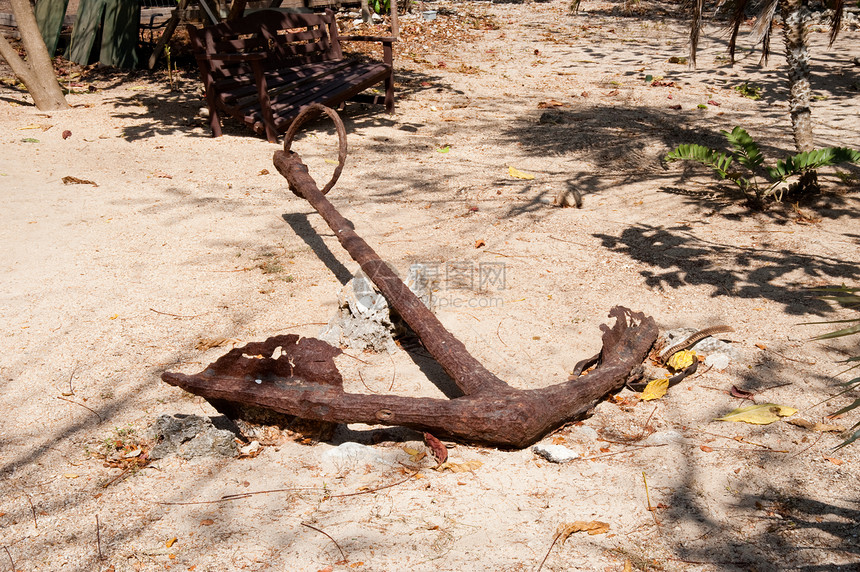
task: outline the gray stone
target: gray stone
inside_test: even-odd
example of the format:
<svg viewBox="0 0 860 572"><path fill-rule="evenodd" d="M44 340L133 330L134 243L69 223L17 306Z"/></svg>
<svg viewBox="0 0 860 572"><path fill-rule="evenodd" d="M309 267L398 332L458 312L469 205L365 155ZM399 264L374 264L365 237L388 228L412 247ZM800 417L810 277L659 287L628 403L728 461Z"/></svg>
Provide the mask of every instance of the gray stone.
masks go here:
<svg viewBox="0 0 860 572"><path fill-rule="evenodd" d="M384 457L379 450L369 446L353 442L346 442L338 446L328 450L321 454L320 458L322 470L327 473L337 473L347 470L360 468L366 465L388 467L396 465L396 459Z"/></svg>
<svg viewBox="0 0 860 572"><path fill-rule="evenodd" d="M184 458L189 458L201 456L235 456L238 450L234 433L228 430L217 429L209 418L192 415L175 414L177 415L161 415L147 430L145 437L157 443L150 451L150 458L155 459L163 458L174 454Z"/></svg>
<svg viewBox="0 0 860 572"><path fill-rule="evenodd" d="M532 447L532 451L536 454L553 463L565 463L580 457L580 453L576 452L569 448L562 445L547 445L537 444Z"/></svg>

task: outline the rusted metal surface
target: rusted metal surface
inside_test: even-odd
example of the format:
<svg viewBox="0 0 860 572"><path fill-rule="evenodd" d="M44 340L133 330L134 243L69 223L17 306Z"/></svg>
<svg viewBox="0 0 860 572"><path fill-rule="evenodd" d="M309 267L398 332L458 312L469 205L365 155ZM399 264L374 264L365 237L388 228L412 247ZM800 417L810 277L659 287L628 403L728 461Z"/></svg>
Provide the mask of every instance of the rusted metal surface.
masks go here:
<svg viewBox="0 0 860 572"><path fill-rule="evenodd" d="M641 364L657 336L657 328L652 318L618 306L608 314L616 321L612 327L602 326L603 346L598 367L586 376L542 389L515 390L486 369L441 323L352 228L319 189L298 155L288 150L292 136L287 137L286 150L275 152L274 165L288 181L291 191L309 201L334 232L340 242L427 348L465 395L452 400L385 395L346 394L332 359L341 351L315 339L300 340L295 336L280 336L231 351L198 375L191 376L166 372L162 377L166 382L211 400L219 400L261 407L297 417L331 422L400 425L465 441L509 447L525 447L538 440L549 431L587 412L601 397L623 385L631 372ZM297 124L324 110L308 110L297 118ZM340 124L338 131L345 158L345 133ZM334 113L327 113L337 124L341 122Z"/></svg>

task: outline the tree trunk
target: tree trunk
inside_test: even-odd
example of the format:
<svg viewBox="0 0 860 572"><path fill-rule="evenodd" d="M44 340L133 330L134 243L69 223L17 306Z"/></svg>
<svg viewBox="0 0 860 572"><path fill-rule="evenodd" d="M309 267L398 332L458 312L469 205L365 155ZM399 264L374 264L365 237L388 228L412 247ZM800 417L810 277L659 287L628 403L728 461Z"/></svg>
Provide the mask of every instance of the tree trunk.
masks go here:
<svg viewBox="0 0 860 572"><path fill-rule="evenodd" d="M807 24L809 13L806 0L781 0L781 12L784 24L784 38L788 68L790 91L789 105L795 143L798 153L814 149L813 140L810 103L811 98Z"/></svg>
<svg viewBox="0 0 860 572"><path fill-rule="evenodd" d="M29 0L11 0L12 8L27 55L26 61L21 58L2 33L0 33L0 55L7 61L13 72L24 85L32 97L37 108L44 111L65 109L69 108L55 75L52 62L41 34Z"/></svg>

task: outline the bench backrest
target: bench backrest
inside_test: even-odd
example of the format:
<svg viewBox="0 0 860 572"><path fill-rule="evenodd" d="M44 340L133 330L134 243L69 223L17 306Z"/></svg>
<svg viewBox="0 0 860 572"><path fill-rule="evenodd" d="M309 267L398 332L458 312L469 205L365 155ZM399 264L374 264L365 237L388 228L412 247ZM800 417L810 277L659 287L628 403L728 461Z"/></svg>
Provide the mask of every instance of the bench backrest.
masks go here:
<svg viewBox="0 0 860 572"><path fill-rule="evenodd" d="M232 22L225 22L201 29L190 26L188 31L194 50L199 53L242 53L266 52L270 55L264 63L265 68L272 69L343 58L333 11L327 10L323 13L286 13L274 10L262 10ZM215 61L210 62L210 71L215 79L250 74L252 68L246 63Z"/></svg>

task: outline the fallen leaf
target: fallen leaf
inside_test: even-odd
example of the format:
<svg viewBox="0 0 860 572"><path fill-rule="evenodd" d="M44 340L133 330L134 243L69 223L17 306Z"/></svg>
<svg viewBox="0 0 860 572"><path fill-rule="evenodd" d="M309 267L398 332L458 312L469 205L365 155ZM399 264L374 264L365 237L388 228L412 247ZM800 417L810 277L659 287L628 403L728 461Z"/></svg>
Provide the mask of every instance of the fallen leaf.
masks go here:
<svg viewBox="0 0 860 572"><path fill-rule="evenodd" d="M546 101L542 101L538 103L538 109L554 108L561 107L567 105L562 102L552 99Z"/></svg>
<svg viewBox="0 0 860 572"><path fill-rule="evenodd" d="M62 133L62 139L68 139L72 134L73 133L69 130L64 130Z"/></svg>
<svg viewBox="0 0 860 572"><path fill-rule="evenodd" d="M599 521L576 521L571 523L562 523L557 529L556 533L558 538L563 544L570 535L577 532L586 532L591 535L603 534L609 532L610 524Z"/></svg>
<svg viewBox="0 0 860 572"><path fill-rule="evenodd" d="M486 246L485 240L479 239L475 241L475 248L480 248Z"/></svg>
<svg viewBox="0 0 860 572"><path fill-rule="evenodd" d="M158 178L162 178L173 179L172 175L170 175L166 173L159 170L155 170L157 171L154 171L153 175Z"/></svg>
<svg viewBox="0 0 860 572"><path fill-rule="evenodd" d="M711 447L706 445L701 445L700 448L703 452L709 453L714 451L715 450Z"/></svg>
<svg viewBox="0 0 860 572"><path fill-rule="evenodd" d="M667 393L669 382L669 378L664 378L660 379L656 379L652 380L648 383L639 398L644 401L648 401L661 398Z"/></svg>
<svg viewBox="0 0 860 572"><path fill-rule="evenodd" d="M731 386L730 394L734 397L754 401L754 393L744 390L740 389L733 385Z"/></svg>
<svg viewBox="0 0 860 572"><path fill-rule="evenodd" d="M262 176L270 174L271 173L267 170L269 169L263 169L257 174L261 176ZM330 160L326 160L327 163Z"/></svg>
<svg viewBox="0 0 860 572"><path fill-rule="evenodd" d="M204 351L212 348L221 347L238 340L231 338L218 337L214 338L201 338L195 345L195 350Z"/></svg>
<svg viewBox="0 0 860 572"><path fill-rule="evenodd" d="M39 143L39 140L35 138L25 138L21 140L23 141L21 142L30 143Z"/></svg>
<svg viewBox="0 0 860 572"><path fill-rule="evenodd" d="M118 314L115 314L111 316L110 315L109 320L114 320L118 318Z"/></svg>
<svg viewBox="0 0 860 572"><path fill-rule="evenodd" d="M167 548L171 548L177 541L177 537L173 537L166 542L166 546Z"/></svg>
<svg viewBox="0 0 860 572"><path fill-rule="evenodd" d="M459 463L445 462L434 468L438 471L449 470L454 473L471 472L481 467L483 463L477 460L474 460L463 463Z"/></svg>
<svg viewBox="0 0 860 572"><path fill-rule="evenodd" d="M845 462L842 460L837 458L826 456L824 456L823 459L828 461L838 466L843 464Z"/></svg>
<svg viewBox="0 0 860 572"><path fill-rule="evenodd" d="M408 454L411 462L416 463L423 459L426 455L426 451L421 451L407 447L403 447L402 450Z"/></svg>
<svg viewBox="0 0 860 572"><path fill-rule="evenodd" d="M623 571L621 572L632 572L633 570L632 563L630 559L626 560L624 564Z"/></svg>
<svg viewBox="0 0 860 572"><path fill-rule="evenodd" d="M707 103L709 105L716 106L720 106L721 104L713 100L708 100Z"/></svg>
<svg viewBox="0 0 860 572"><path fill-rule="evenodd" d="M436 149L437 152L442 153L448 153L450 150L450 145L446 145Z"/></svg>
<svg viewBox="0 0 860 572"><path fill-rule="evenodd" d="M508 172L510 176L519 179L527 180L531 180L536 177L532 174L519 170L512 166L509 166Z"/></svg>
<svg viewBox="0 0 860 572"><path fill-rule="evenodd" d="M620 93L619 90L615 89L607 93L606 96L614 96L619 94Z"/></svg>
<svg viewBox="0 0 860 572"><path fill-rule="evenodd" d="M71 176L64 176L61 180L65 185L74 184L89 184L97 187L98 185L93 181L79 178Z"/></svg>
<svg viewBox="0 0 860 572"><path fill-rule="evenodd" d="M79 477L79 475L75 474L68 473L63 475L66 478L71 479L75 479Z"/></svg>
<svg viewBox="0 0 860 572"><path fill-rule="evenodd" d="M787 420L788 423L810 430L818 432L843 432L845 428L839 425L818 423L819 422L811 422L802 418L796 418Z"/></svg>
<svg viewBox="0 0 860 572"><path fill-rule="evenodd" d="M668 361L666 365L677 372L685 369L691 365L696 361L696 352L691 350L684 350L675 353Z"/></svg>
<svg viewBox="0 0 860 572"><path fill-rule="evenodd" d="M424 431L423 435L425 444L430 448L432 454L437 462L437 468L439 468L446 464L448 456L448 451L444 444L431 434Z"/></svg>
<svg viewBox="0 0 860 572"><path fill-rule="evenodd" d="M214 520L210 519L204 519L200 521L200 524L203 526L210 526L214 524Z"/></svg>
<svg viewBox="0 0 860 572"><path fill-rule="evenodd" d="M719 421L740 422L762 425L769 424L779 420L782 417L786 417L795 414L797 410L793 408L770 403L739 408L732 411L723 417L715 419Z"/></svg>
<svg viewBox="0 0 860 572"><path fill-rule="evenodd" d="M760 349L762 350L766 350L767 348L766 344L756 343L755 346Z"/></svg>

